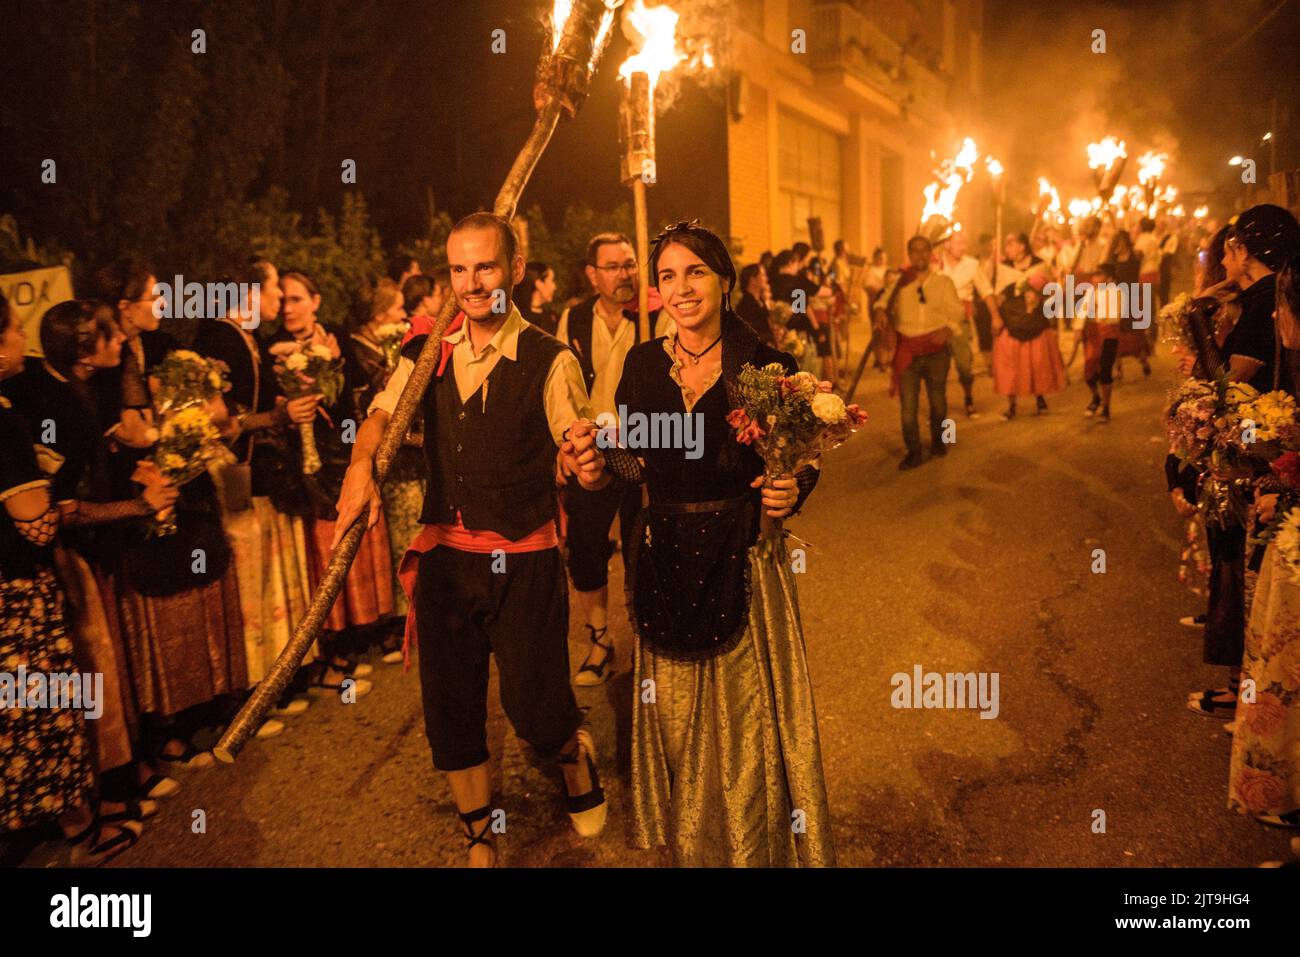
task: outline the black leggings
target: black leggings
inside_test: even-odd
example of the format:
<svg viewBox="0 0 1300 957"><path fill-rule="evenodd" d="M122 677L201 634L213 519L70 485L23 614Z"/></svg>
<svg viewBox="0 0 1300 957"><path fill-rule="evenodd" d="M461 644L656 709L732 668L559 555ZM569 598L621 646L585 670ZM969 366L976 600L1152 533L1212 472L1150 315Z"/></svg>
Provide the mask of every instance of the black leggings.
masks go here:
<svg viewBox="0 0 1300 957"><path fill-rule="evenodd" d="M1098 383L1109 386L1113 381L1113 369L1117 356L1119 341L1116 337L1103 340L1099 366L1099 370L1096 376L1088 380L1089 387L1093 387Z"/></svg>

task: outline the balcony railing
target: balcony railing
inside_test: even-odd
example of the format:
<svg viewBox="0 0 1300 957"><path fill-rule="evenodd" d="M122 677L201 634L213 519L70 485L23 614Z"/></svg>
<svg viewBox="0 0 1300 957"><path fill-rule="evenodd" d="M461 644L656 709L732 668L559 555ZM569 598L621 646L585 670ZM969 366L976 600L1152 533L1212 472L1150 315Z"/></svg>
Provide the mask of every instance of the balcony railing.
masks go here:
<svg viewBox="0 0 1300 957"><path fill-rule="evenodd" d="M813 9L813 26L809 39L810 66L816 73L824 74L842 71L867 84L898 104L900 108L935 123L940 122L948 106L948 83L944 78L904 51L901 45L850 4L841 2L816 3Z"/></svg>

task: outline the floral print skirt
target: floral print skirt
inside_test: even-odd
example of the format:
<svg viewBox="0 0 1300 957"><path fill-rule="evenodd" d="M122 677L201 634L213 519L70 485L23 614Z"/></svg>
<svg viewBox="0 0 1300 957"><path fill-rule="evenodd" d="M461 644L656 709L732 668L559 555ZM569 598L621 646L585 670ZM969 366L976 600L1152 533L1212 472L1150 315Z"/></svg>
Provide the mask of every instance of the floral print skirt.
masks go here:
<svg viewBox="0 0 1300 957"><path fill-rule="evenodd" d="M83 804L93 785L93 762L82 709L55 707L0 707L0 833L40 824ZM16 683L20 666L29 674L72 674L76 672L72 642L65 623L64 597L52 568L41 567L32 579L0 580L0 669Z"/></svg>
<svg viewBox="0 0 1300 957"><path fill-rule="evenodd" d="M1264 557L1246 629L1242 667L1243 699L1238 708L1230 768L1229 807L1243 813L1281 815L1300 809L1300 584L1293 580L1274 546L1270 544Z"/></svg>

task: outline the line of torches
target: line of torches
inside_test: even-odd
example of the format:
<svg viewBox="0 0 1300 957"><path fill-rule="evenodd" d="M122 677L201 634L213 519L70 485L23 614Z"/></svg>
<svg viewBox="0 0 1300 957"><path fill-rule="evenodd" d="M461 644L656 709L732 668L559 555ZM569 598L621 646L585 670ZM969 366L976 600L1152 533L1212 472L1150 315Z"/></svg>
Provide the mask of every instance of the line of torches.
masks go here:
<svg viewBox="0 0 1300 957"><path fill-rule="evenodd" d="M1138 157L1138 185L1127 186L1119 182L1128 159L1126 142L1107 135L1099 142L1088 144L1086 150L1097 193L1092 198L1076 197L1064 202L1056 187L1045 177L1038 177L1038 196L1031 210L1036 220L1048 225L1070 225L1087 216L1107 217L1118 223L1130 215L1153 218L1161 213L1178 218L1186 217L1185 207L1178 201L1179 189L1162 181L1170 157L1164 152L1149 150ZM918 230L935 244L943 242L962 227L953 218L957 197L963 185L970 182L980 153L973 139L966 137L955 157L942 161L934 172L935 180L924 188L925 203ZM994 156L984 156L985 167L991 179L996 208L996 230L1000 249L1002 229L1002 209L1005 199L1004 167ZM1209 215L1208 205L1193 209L1192 217L1199 223Z"/></svg>

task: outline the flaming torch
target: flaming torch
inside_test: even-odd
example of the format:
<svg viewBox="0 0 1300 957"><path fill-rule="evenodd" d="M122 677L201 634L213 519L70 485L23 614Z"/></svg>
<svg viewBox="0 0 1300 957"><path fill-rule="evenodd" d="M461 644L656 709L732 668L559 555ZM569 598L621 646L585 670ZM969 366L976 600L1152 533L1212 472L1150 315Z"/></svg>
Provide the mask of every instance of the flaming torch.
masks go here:
<svg viewBox="0 0 1300 957"><path fill-rule="evenodd" d="M550 22L552 43L539 62L534 89L534 104L538 115L533 129L513 164L494 203L494 213L512 219L521 193L552 136L562 114L574 116L582 102L609 36L614 17L623 0L555 0ZM232 762L284 690L308 649L317 639L325 619L336 600L368 525L365 513L352 523L334 550L308 608L291 639L212 751L224 762ZM450 295L436 318L383 435L375 458L374 473L376 485L384 481L395 453L401 445L439 357L442 335L459 308Z"/></svg>
<svg viewBox="0 0 1300 957"><path fill-rule="evenodd" d="M1156 200L1156 195L1160 180L1163 175L1168 158L1166 153L1147 150L1138 158L1138 179L1145 192L1146 205L1149 209Z"/></svg>
<svg viewBox="0 0 1300 957"><path fill-rule="evenodd" d="M1087 147L1089 166L1092 171L1101 202L1100 207L1105 211L1110 212L1109 203L1121 176L1127 159L1126 144L1121 140L1117 141L1113 136L1108 136L1098 143L1090 143Z"/></svg>
<svg viewBox="0 0 1300 957"><path fill-rule="evenodd" d="M944 160L935 172L936 180L923 190L926 199L917 233L926 236L934 246L948 239L954 230L952 220L957 196L962 186L972 178L974 166L978 159L978 149L973 139L966 137L958 153L951 159Z"/></svg>
<svg viewBox="0 0 1300 957"><path fill-rule="evenodd" d="M639 280L638 309L641 341L648 341L651 335L648 302L648 219L645 189L656 182L654 96L660 76L688 58L677 42L678 13L667 5L647 7L643 0L635 0L624 14L623 27L633 46L633 51L618 69L624 83L620 111L620 138L623 145L622 178L633 190ZM713 62L706 49L703 62L708 67Z"/></svg>

